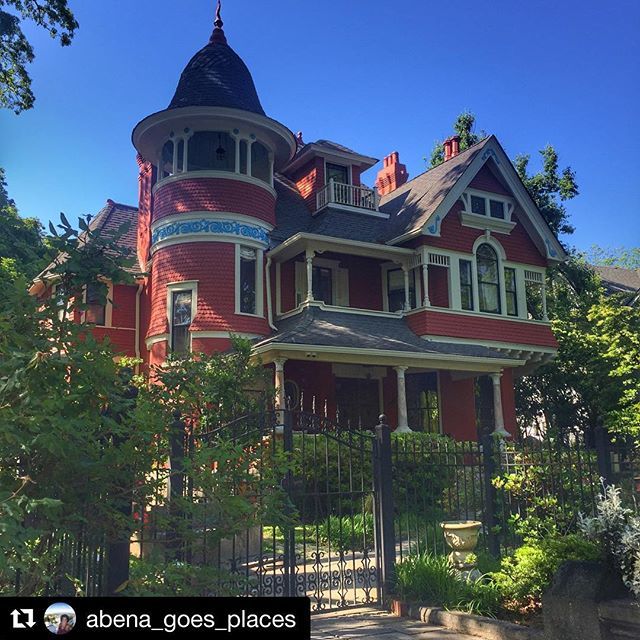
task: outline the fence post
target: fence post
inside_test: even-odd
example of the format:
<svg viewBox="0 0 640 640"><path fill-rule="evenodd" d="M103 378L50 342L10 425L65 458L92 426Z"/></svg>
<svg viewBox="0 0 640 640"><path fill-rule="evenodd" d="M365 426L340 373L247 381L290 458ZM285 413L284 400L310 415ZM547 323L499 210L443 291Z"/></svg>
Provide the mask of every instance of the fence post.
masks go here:
<svg viewBox="0 0 640 640"><path fill-rule="evenodd" d="M285 527L284 536L283 562L284 568L284 596L297 596L296 571L295 528L288 522ZM283 446L285 454L290 454L293 450L293 415L291 410L288 406L282 411L283 417ZM284 479L284 486L289 502L289 506L287 509L287 517L291 516L292 512L292 505L291 493L293 482L293 476L290 464L288 464Z"/></svg>
<svg viewBox="0 0 640 640"><path fill-rule="evenodd" d="M380 561L382 596L386 598L393 593L395 584L395 556L396 546L394 526L394 516L391 441L391 430L386 417L383 413L379 418L379 423L375 428L374 469L374 489L377 496L376 539Z"/></svg>
<svg viewBox="0 0 640 640"><path fill-rule="evenodd" d="M129 566L131 527L126 527L112 539L106 541L106 587L107 595L118 595L118 589L127 583L129 579ZM127 473L122 480L121 491L121 496L117 501L116 509L120 512L128 523L132 517L133 487L134 477ZM137 388L131 384L133 372L130 368L126 367L121 370L119 375L123 388L121 394L122 399L128 402L129 408L134 404L138 394ZM121 424L124 409L119 408L112 414L115 422ZM118 446L124 444L126 438L114 438L113 445ZM107 413L111 413L111 408L107 408Z"/></svg>
<svg viewBox="0 0 640 640"><path fill-rule="evenodd" d="M499 471L499 466L496 461L494 436L490 434L485 434L481 437L484 467L483 481L485 494L485 515L484 520L487 528L488 544L488 549L491 555L497 558L500 554L500 541L496 531L496 526L497 522L496 513L497 491L492 481Z"/></svg>
<svg viewBox="0 0 640 640"><path fill-rule="evenodd" d="M600 425L595 428L595 443L596 447L598 471L603 480L605 486L613 483L613 477L611 459L611 443L608 432L603 426Z"/></svg>
<svg viewBox="0 0 640 640"><path fill-rule="evenodd" d="M170 425L169 439L170 476L169 483L169 511L171 518L167 533L169 537L168 549L172 550L174 559L183 560L183 551L180 547L180 525L182 510L179 503L184 495L184 468L185 446L185 423L181 420L182 414L178 409L172 412L173 419Z"/></svg>

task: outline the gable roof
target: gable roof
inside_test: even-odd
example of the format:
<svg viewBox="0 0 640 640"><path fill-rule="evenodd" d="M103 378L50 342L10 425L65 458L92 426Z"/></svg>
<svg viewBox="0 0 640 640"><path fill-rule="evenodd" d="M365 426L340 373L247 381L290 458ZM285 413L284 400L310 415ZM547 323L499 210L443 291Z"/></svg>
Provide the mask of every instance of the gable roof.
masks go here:
<svg viewBox="0 0 640 640"><path fill-rule="evenodd" d="M615 266L604 265L602 266L590 266L601 279L605 287L609 293L631 293L640 291L640 269L631 269Z"/></svg>

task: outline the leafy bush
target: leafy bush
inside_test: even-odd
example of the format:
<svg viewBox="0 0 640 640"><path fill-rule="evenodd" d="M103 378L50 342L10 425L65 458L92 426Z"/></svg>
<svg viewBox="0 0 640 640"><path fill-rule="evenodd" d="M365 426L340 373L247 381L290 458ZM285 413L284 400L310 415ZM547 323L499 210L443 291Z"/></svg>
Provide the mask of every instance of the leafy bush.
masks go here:
<svg viewBox="0 0 640 640"><path fill-rule="evenodd" d="M534 610L540 607L542 594L549 585L561 563L567 560L596 560L601 558L601 550L598 545L577 534L569 534L565 536L531 539L508 556L502 559L500 570L490 575L502 593L506 608L521 611Z"/></svg>
<svg viewBox="0 0 640 640"><path fill-rule="evenodd" d="M449 562L446 556L424 553L410 556L396 565L396 585L401 598L412 601L494 617L501 608L501 593L497 585L488 576L483 576L476 580L464 578Z"/></svg>
<svg viewBox="0 0 640 640"><path fill-rule="evenodd" d="M373 548L374 536L374 519L371 513L356 514L352 517L348 516L330 516L318 526L317 533L320 543L329 545L334 550L346 551L351 550L355 551Z"/></svg>

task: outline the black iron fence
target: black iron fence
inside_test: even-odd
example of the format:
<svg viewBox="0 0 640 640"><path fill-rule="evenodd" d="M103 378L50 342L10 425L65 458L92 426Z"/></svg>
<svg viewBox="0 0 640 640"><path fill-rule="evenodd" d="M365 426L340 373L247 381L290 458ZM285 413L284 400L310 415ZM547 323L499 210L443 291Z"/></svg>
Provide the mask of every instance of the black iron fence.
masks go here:
<svg viewBox="0 0 640 640"><path fill-rule="evenodd" d="M601 488L601 480L621 486L626 500L633 505L640 486L640 457L632 440L620 439L612 443L603 430L586 440L582 434L524 434L513 442L486 436L479 442L457 442L448 437L417 433L393 435L384 420L371 430L352 429L324 416L286 410L246 416L205 433L194 432L176 413L168 438L158 440L158 465L149 481L155 491L146 505L131 505L132 539L107 541L81 531L48 533L41 542L52 576L42 595L82 593L101 596L127 587L132 563L198 569L186 577L192 591L205 595L310 595L315 610L376 602L393 583L393 563L417 552L447 553L441 522L472 519L481 523L480 547L496 556L514 548L521 542L517 524L527 515L548 519L563 532L576 528L578 513L592 514ZM29 580L17 572L14 591L25 595L30 592Z"/></svg>

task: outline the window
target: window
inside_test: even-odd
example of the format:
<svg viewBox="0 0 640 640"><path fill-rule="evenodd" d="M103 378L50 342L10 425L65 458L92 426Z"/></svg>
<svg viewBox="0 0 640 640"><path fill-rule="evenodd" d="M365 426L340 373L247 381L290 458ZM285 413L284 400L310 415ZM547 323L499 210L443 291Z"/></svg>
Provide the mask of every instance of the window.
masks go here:
<svg viewBox="0 0 640 640"><path fill-rule="evenodd" d="M181 138L178 143L177 150L177 161L176 172L184 172L185 168L184 165L184 161L185 141Z"/></svg>
<svg viewBox="0 0 640 640"><path fill-rule="evenodd" d="M474 306L473 298L472 269L472 263L468 260L459 260L460 278L460 282L461 304L463 310L473 310Z"/></svg>
<svg viewBox="0 0 640 640"><path fill-rule="evenodd" d="M258 142L254 142L251 146L251 168L252 176L268 183L271 182L271 165L269 157L269 152L265 146Z"/></svg>
<svg viewBox="0 0 640 640"><path fill-rule="evenodd" d="M490 214L492 218L496 218L505 219L505 210L504 212L505 207L504 202L495 200L490 200Z"/></svg>
<svg viewBox="0 0 640 640"><path fill-rule="evenodd" d="M188 158L188 171L213 170L235 172L235 140L226 132L199 131L195 133L189 141Z"/></svg>
<svg viewBox="0 0 640 640"><path fill-rule="evenodd" d="M471 212L477 214L482 215L486 215L486 202L485 198L477 196L471 195Z"/></svg>
<svg viewBox="0 0 640 640"><path fill-rule="evenodd" d="M87 307L85 311L85 322L101 326L106 325L106 300L105 291L106 285L97 284L87 284L86 291L86 296L85 300Z"/></svg>
<svg viewBox="0 0 640 640"><path fill-rule="evenodd" d="M312 277L313 298L317 301L321 301L328 305L333 305L333 300L332 273L331 269L325 267L313 266Z"/></svg>
<svg viewBox="0 0 640 640"><path fill-rule="evenodd" d="M247 161L247 149L248 145L246 140L240 140L239 146L240 156L240 173L247 174L248 170Z"/></svg>
<svg viewBox="0 0 640 640"><path fill-rule="evenodd" d="M481 244L478 248L476 253L478 278L478 290L480 311L501 314L500 297L500 285L498 267L498 258L494 249L488 244Z"/></svg>
<svg viewBox="0 0 640 640"><path fill-rule="evenodd" d="M419 373L406 375L408 421L413 430L428 433L439 433L440 429L437 374L433 373Z"/></svg>
<svg viewBox="0 0 640 640"><path fill-rule="evenodd" d="M187 353L190 349L189 330L192 320L192 296L193 292L190 290L175 290L171 292L171 348L173 353L178 354Z"/></svg>
<svg viewBox="0 0 640 640"><path fill-rule="evenodd" d="M516 271L512 268L504 268L505 280L506 310L508 315L513 316L518 316L517 292L516 283Z"/></svg>
<svg viewBox="0 0 640 640"><path fill-rule="evenodd" d="M338 165L334 164L326 163L326 183L328 184L332 178L334 182L345 184L349 184L349 171L347 166Z"/></svg>
<svg viewBox="0 0 640 640"><path fill-rule="evenodd" d="M404 309L405 303L405 285L403 269L398 268L387 270L387 281L388 311L393 312ZM410 308L416 308L415 271L411 270L409 273L409 296Z"/></svg>
<svg viewBox="0 0 640 640"><path fill-rule="evenodd" d="M172 140L168 140L164 145L162 150L161 159L161 177L163 178L171 176L174 173L173 168L174 143Z"/></svg>
<svg viewBox="0 0 640 640"><path fill-rule="evenodd" d="M253 314L257 314L257 253L255 249L247 247L239 247L240 255L240 302L239 309L241 313Z"/></svg>

